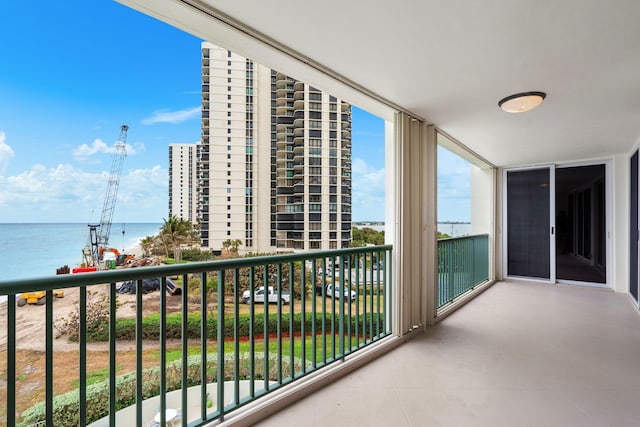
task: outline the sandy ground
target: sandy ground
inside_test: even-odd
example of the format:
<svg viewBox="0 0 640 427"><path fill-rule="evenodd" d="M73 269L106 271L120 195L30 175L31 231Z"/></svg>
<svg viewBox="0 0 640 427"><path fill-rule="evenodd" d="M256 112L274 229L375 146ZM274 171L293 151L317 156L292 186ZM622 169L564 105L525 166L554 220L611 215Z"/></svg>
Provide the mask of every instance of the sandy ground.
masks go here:
<svg viewBox="0 0 640 427"><path fill-rule="evenodd" d="M21 349L39 351L45 351L46 331L44 327L45 321L45 306L27 304L22 307L16 307L16 348ZM54 300L53 313L54 320L67 317L77 309L78 293L78 288L66 289L64 298ZM136 311L135 295L129 294L118 294L118 299L121 304L117 312L117 318L128 318L135 317ZM0 352L5 351L7 344L7 328L2 326L7 325L7 302L3 302L0 306L0 343ZM160 295L158 291L143 295L143 309L145 313L158 311ZM65 337L60 337L53 340L54 351L70 351L78 349L78 343L71 342ZM168 312L176 311L180 309L181 302L180 297L167 295L167 304ZM108 350L108 343L88 343L87 348L91 351ZM108 285L91 286L91 290L104 294L108 294ZM54 329L54 338L59 332Z"/></svg>
<svg viewBox="0 0 640 427"><path fill-rule="evenodd" d="M46 347L45 341L46 337L45 320L45 306L28 304L22 307L16 307L16 348L26 350L45 351ZM77 310L77 305L79 292L78 288L64 289L64 298L57 298L53 304L53 314L54 320L67 317L73 312ZM136 316L136 307L135 294L118 294L119 307L117 313L117 318L130 318ZM0 352L5 351L7 347L7 302L5 301L0 304ZM159 307L160 293L156 291L143 295L143 311L146 313L158 311ZM65 337L54 338L54 351L70 351L78 349L78 343L71 342ZM178 311L181 305L180 297L167 295L167 312ZM91 351L108 350L108 343L88 343L87 348ZM91 286L89 290L107 295L109 284ZM54 327L54 337L59 334ZM135 255L139 257L139 253Z"/></svg>

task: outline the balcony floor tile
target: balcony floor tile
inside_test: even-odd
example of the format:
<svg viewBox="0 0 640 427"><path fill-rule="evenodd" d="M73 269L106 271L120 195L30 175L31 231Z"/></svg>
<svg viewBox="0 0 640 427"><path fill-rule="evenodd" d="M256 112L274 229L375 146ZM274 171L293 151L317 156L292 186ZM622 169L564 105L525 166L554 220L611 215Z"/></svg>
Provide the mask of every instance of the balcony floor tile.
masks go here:
<svg viewBox="0 0 640 427"><path fill-rule="evenodd" d="M602 289L520 282L500 282L434 327L400 347L265 420L259 426L311 425L316 426L517 426L565 426L638 425L637 405L640 399L640 315L627 296Z"/></svg>

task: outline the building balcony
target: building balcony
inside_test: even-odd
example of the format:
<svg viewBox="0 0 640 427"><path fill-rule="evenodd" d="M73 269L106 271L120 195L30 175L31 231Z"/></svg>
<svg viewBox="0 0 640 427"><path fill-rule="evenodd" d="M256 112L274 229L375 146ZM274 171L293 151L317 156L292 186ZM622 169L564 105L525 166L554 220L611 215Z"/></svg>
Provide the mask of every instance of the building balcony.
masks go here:
<svg viewBox="0 0 640 427"><path fill-rule="evenodd" d="M302 419L309 425L344 425L345 420L356 420L362 425L512 426L533 425L569 426L604 425L631 426L637 422L637 361L640 356L640 340L636 332L639 324L637 313L626 296L597 289L522 282L499 282L437 325L353 373L336 381L256 425L260 427L294 425Z"/></svg>
<svg viewBox="0 0 640 427"><path fill-rule="evenodd" d="M80 420L81 425L142 425L154 419L161 424L186 421L191 426L205 425L314 372L341 362L346 357L365 349L391 334L393 314L388 296L392 288L390 275L378 275L374 281L351 281L350 292L332 292L346 286L343 279L328 272L327 263L349 266L352 277L365 277L365 260L378 259L391 262L391 245L320 253L248 258L192 264L103 271L0 283L1 294L8 297L6 349L8 374L6 408L9 415L7 424L12 426L19 422L29 425L64 425L70 419ZM21 326L16 320L16 306L25 292L45 291L42 329L48 379L43 386L44 406L24 412L18 409L16 374L25 367L15 356L20 344L17 332ZM80 303L78 338L80 354L78 388L65 394L52 389L52 377L67 369L54 352L54 290L66 290L68 297L79 297ZM104 339L106 346L93 343L95 326L88 323L87 299L97 289L105 292L107 316ZM217 280L216 305L201 304L211 297L203 290L199 300L177 291L189 276ZM96 347L108 348L109 360L105 387L87 384L86 374ZM123 282L131 283L136 295L132 303L136 308L129 332L117 315L117 291ZM116 341L134 339L131 355L138 361L130 372L122 372L116 357ZM156 365L142 364L143 339L156 341L160 349L160 360ZM159 316L150 317L142 311L143 304L158 304ZM143 285L153 281L164 290L143 296ZM186 319L208 327L191 330ZM167 308L171 301L181 306L171 314ZM265 299L261 288L265 283L272 293ZM178 351L178 360L168 360L166 354ZM148 322L156 322L158 328L142 329ZM168 341L171 336L181 337L178 343ZM118 359L123 356L123 349L118 350Z"/></svg>

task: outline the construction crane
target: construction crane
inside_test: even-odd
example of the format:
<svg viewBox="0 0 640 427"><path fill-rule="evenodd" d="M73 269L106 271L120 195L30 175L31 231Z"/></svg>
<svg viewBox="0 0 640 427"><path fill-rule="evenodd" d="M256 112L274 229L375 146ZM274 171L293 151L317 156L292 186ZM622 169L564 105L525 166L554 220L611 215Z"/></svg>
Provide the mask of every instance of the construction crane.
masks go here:
<svg viewBox="0 0 640 427"><path fill-rule="evenodd" d="M101 258L101 253L100 248L108 248L108 244L117 195L122 169L124 159L126 156L126 146L128 126L122 124L119 138L115 145L115 150L112 158L112 162L100 220L100 224L88 224L90 232L89 236L90 240L90 247L83 248L83 255L84 263L88 266L97 266Z"/></svg>

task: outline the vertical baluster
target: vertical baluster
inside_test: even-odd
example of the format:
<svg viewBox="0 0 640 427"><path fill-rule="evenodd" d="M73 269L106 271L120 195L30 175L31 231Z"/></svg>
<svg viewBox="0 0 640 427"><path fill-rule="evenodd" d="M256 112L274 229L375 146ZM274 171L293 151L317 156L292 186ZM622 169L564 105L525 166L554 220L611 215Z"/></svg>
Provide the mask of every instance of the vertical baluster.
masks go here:
<svg viewBox="0 0 640 427"><path fill-rule="evenodd" d="M307 258L301 261L301 349L302 371L303 374L306 373L306 320L307 316L306 309L306 274ZM293 304L294 299L292 294L290 304Z"/></svg>
<svg viewBox="0 0 640 427"><path fill-rule="evenodd" d="M347 332L348 342L347 346L350 353L352 349L352 335L351 331L352 315L352 306L353 302L351 299L351 291L353 291L351 278L352 274L351 265L351 257L350 254L347 258L347 264L348 278L347 282L349 290L348 307L348 315ZM357 299L357 293L356 296Z"/></svg>
<svg viewBox="0 0 640 427"><path fill-rule="evenodd" d="M79 342L79 419L80 427L84 427L86 424L86 301L87 293L86 286L81 286L79 289L79 319L80 321L78 338Z"/></svg>
<svg viewBox="0 0 640 427"><path fill-rule="evenodd" d="M200 314L201 318L200 333L201 338L200 347L201 360L200 373L200 396L201 418L203 420L207 419L206 409L207 381L207 347L208 333L207 306L208 302L207 295L207 273L202 271L200 279ZM218 281L220 277L218 274ZM218 411L220 408L218 405Z"/></svg>
<svg viewBox="0 0 640 427"><path fill-rule="evenodd" d="M46 393L46 421L47 425L54 425L53 420L53 396L54 392L53 387L53 294L51 290L47 290L45 294L46 305L45 312L46 322L45 320L46 328L45 338L46 342L45 379Z"/></svg>
<svg viewBox="0 0 640 427"><path fill-rule="evenodd" d="M270 389L269 379L269 315L268 300L264 297L263 306L263 324L264 346L264 390L267 391ZM269 264L264 264L263 277L263 289L267 289L268 285L268 281L269 275L268 270ZM254 295L251 295L252 303L254 303Z"/></svg>
<svg viewBox="0 0 640 427"><path fill-rule="evenodd" d="M137 280L136 293L136 406L135 411L136 425L141 426L142 423L143 383L142 385L143 377L142 342L143 332L142 328L143 302L142 295L143 297L142 281L141 279ZM165 413L161 411L161 424L165 426Z"/></svg>
<svg viewBox="0 0 640 427"><path fill-rule="evenodd" d="M250 375L249 394L251 398L255 398L255 307L253 297L255 290L255 267L250 267L249 280L249 293L250 297L249 302L249 344L250 348L249 352L250 362Z"/></svg>
<svg viewBox="0 0 640 427"><path fill-rule="evenodd" d="M360 345L359 327L360 313L360 279L359 275L360 271L360 254L358 253L354 255L355 257L355 274L356 296L355 318L356 320L354 323L355 328L355 346L357 349ZM350 279L353 275L353 271L350 276ZM365 287L362 288L365 289Z"/></svg>
<svg viewBox="0 0 640 427"><path fill-rule="evenodd" d="M8 309L7 314L8 318L7 325L7 426L16 426L16 294L9 294L7 298Z"/></svg>
<svg viewBox="0 0 640 427"><path fill-rule="evenodd" d="M339 331L339 350L341 358L344 360L345 352L345 342L344 338L345 330L345 289L346 291L344 276L344 260L342 255L338 258L340 263L339 267L340 277L339 281L340 285L339 304L339 323L338 327ZM335 272L335 262L334 264L334 274ZM334 289L334 295L335 293L335 287Z"/></svg>
<svg viewBox="0 0 640 427"><path fill-rule="evenodd" d="M166 406L167 408L166 395L167 390L166 383L167 378L166 371L166 362L167 364L166 356L166 295L167 283L166 276L162 276L160 286L160 412L166 414Z"/></svg>
<svg viewBox="0 0 640 427"><path fill-rule="evenodd" d="M224 313L225 309L224 292L224 271L220 270L218 273L217 300L217 384L217 401L218 411L220 415L220 421L224 420L225 409L224 404L225 395L224 392L224 370L225 366L224 349ZM202 403L206 406L206 401Z"/></svg>
<svg viewBox="0 0 640 427"><path fill-rule="evenodd" d="M376 330L376 334L379 338L381 335L381 294L380 271L380 252L376 252L375 255L376 268L375 272L376 276L376 299L377 303Z"/></svg>
<svg viewBox="0 0 640 427"><path fill-rule="evenodd" d="M374 272L373 268L374 256L374 252L368 253L370 261L369 277L370 281L370 289L371 293L370 300L370 308L369 331L369 340L373 341L374 335L373 327L374 325L374 301L375 297L374 292Z"/></svg>
<svg viewBox="0 0 640 427"><path fill-rule="evenodd" d="M116 393L116 344L117 340L116 331L116 311L117 307L116 300L116 282L111 282L109 289L110 296L109 299L110 304L109 315L109 395L109 426L116 426L116 404L117 400Z"/></svg>
<svg viewBox="0 0 640 427"><path fill-rule="evenodd" d="M392 281L393 275L393 261L392 250L390 249L385 252L385 271L386 279L385 277L386 291L385 296L386 294L388 298L388 328L387 330L390 334L393 330L393 285Z"/></svg>
<svg viewBox="0 0 640 427"><path fill-rule="evenodd" d="M239 292L239 268L234 269L233 294L234 320L234 402L237 407L240 401L240 329L240 321L239 310L240 310L238 298ZM223 323L224 321L224 314L223 316Z"/></svg>
<svg viewBox="0 0 640 427"><path fill-rule="evenodd" d="M318 279L316 275L317 264L316 263L317 259L313 257L312 264L312 272L311 277L312 285L312 299L311 318L312 354L312 367L315 371L316 367L317 344L316 341L316 305L317 293L316 288Z"/></svg>
<svg viewBox="0 0 640 427"><path fill-rule="evenodd" d="M274 285L274 289L278 288L277 297L278 298L277 305L277 361L278 365L277 374L277 381L280 386L282 383L282 357L283 353L282 348L282 313L281 296L282 274L282 264L279 263L277 267L277 275L276 282ZM269 298L268 287L264 287L264 300L268 303Z"/></svg>
<svg viewBox="0 0 640 427"><path fill-rule="evenodd" d="M183 427L187 426L187 415L188 402L187 393L189 384L187 375L188 371L188 339L189 335L188 322L188 274L183 274L182 277L181 304L182 302L181 313L181 341L182 347L181 351L182 355L181 386L182 384L181 395L182 418L181 423Z"/></svg>
<svg viewBox="0 0 640 427"><path fill-rule="evenodd" d="M289 290L290 294L289 311L289 349L290 353L289 360L289 365L290 377L292 381L295 377L294 360L294 342L295 344L294 335L294 290L294 275L295 267L294 262L290 261L289 264ZM277 303L282 304L282 299Z"/></svg>
<svg viewBox="0 0 640 427"><path fill-rule="evenodd" d="M325 365L327 361L327 349L326 326L326 317L327 313L326 306L326 258L322 257L322 304L321 302L322 309L322 361Z"/></svg>

